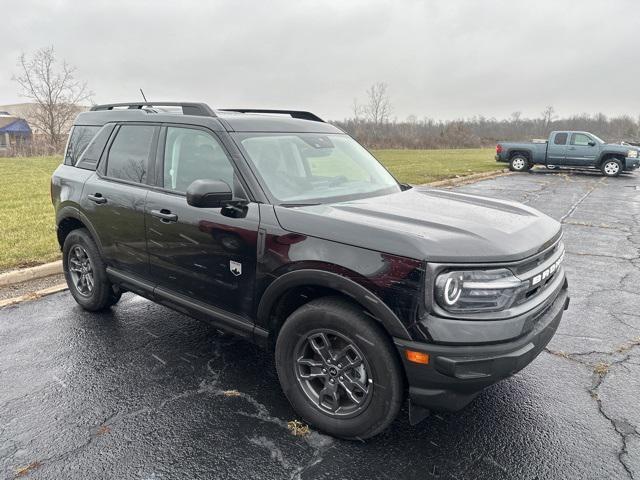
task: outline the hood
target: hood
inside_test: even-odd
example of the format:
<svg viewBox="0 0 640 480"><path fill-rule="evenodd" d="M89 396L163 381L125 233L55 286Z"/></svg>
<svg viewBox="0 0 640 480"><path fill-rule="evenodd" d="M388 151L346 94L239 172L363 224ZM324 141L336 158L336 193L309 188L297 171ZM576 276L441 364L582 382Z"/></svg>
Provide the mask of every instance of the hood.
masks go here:
<svg viewBox="0 0 640 480"><path fill-rule="evenodd" d="M276 206L275 211L279 222L285 230L391 254L427 261L463 263L515 261L528 257L547 247L561 235L561 226L557 221L530 207L518 203L435 189L413 188L406 191L388 195L339 203L289 208Z"/></svg>

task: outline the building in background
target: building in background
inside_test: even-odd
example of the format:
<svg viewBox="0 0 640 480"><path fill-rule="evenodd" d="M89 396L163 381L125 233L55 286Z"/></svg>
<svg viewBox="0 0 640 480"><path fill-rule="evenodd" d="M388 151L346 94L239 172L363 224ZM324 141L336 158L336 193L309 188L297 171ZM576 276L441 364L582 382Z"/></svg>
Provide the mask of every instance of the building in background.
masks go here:
<svg viewBox="0 0 640 480"><path fill-rule="evenodd" d="M6 111L0 110L0 156L16 150L20 150L31 144L32 138L32 131L27 121Z"/></svg>

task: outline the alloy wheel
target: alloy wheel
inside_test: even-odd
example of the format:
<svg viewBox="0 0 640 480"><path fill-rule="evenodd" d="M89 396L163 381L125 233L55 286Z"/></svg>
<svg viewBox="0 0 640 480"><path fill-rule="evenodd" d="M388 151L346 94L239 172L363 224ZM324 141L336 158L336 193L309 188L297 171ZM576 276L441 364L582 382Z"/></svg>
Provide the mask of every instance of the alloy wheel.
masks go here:
<svg viewBox="0 0 640 480"><path fill-rule="evenodd" d="M86 250L81 245L74 245L69 252L68 263L69 271L75 288L78 293L85 297L89 297L93 293L94 283L93 266Z"/></svg>
<svg viewBox="0 0 640 480"><path fill-rule="evenodd" d="M365 410L371 399L374 386L369 365L361 350L347 337L335 331L323 329L313 331L300 339L295 349L295 371L298 382L308 399L325 414L342 418L355 416Z"/></svg>
<svg viewBox="0 0 640 480"><path fill-rule="evenodd" d="M514 159L512 163L513 167L517 170L521 170L525 168L525 161L523 158L517 157L519 158Z"/></svg>
<svg viewBox="0 0 640 480"><path fill-rule="evenodd" d="M609 162L605 164L604 170L607 175L615 175L617 174L619 170L619 166L617 162Z"/></svg>

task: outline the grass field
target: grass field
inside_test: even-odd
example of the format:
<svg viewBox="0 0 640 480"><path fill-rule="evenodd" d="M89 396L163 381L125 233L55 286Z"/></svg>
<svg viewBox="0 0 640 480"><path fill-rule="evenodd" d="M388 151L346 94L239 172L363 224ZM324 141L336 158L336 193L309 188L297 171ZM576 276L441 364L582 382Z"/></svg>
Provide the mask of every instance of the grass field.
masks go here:
<svg viewBox="0 0 640 480"><path fill-rule="evenodd" d="M55 235L54 214L50 199L50 175L61 162L61 157L35 157L31 158L0 158L0 271L39 264L58 259L60 254ZM400 181L415 184L423 183L497 169L492 149L471 149L467 150L379 150L373 152Z"/></svg>

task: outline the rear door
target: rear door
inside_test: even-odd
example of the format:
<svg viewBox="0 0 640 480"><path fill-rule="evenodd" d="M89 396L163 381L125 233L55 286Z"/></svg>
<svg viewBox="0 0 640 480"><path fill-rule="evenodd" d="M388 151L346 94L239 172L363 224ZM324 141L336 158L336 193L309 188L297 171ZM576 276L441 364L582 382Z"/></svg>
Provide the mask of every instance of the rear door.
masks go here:
<svg viewBox="0 0 640 480"><path fill-rule="evenodd" d="M154 177L152 160L155 155L159 126L144 124L124 124L116 127L111 140L101 157L98 169L86 182L83 192L83 207L98 235L106 264L123 273L131 274L143 278L149 278L149 264L146 249L144 206L149 190L149 180Z"/></svg>
<svg viewBox="0 0 640 480"><path fill-rule="evenodd" d="M257 203L243 201L247 196L236 169L229 155L216 135L207 129L178 125L163 127L159 152L157 182L158 188L148 194L146 205L147 235L151 274L158 282L157 293L179 294L178 301L197 302L208 307L238 314L241 318L226 317L240 330L247 330L254 324L251 320L256 267L257 239L259 223L259 208ZM234 198L243 204L235 208L196 208L187 204L185 192L190 184L197 179L223 180L232 188Z"/></svg>
<svg viewBox="0 0 640 480"><path fill-rule="evenodd" d="M561 165L565 164L565 160L568 140L568 132L555 132L550 139L547 148L547 158L546 165Z"/></svg>
<svg viewBox="0 0 640 480"><path fill-rule="evenodd" d="M577 166L590 166L594 165L599 152L596 141L592 137L585 133L580 133L576 132L571 134L571 139L567 151L567 164Z"/></svg>

